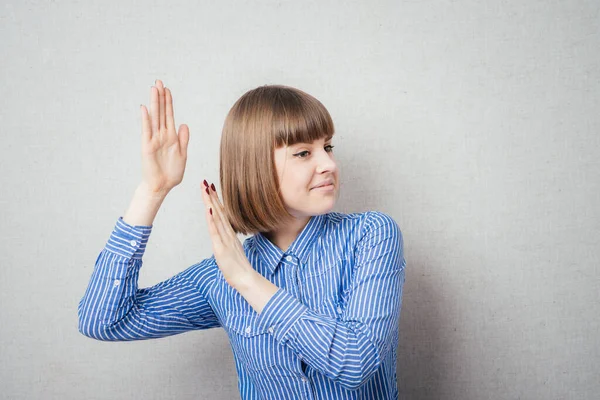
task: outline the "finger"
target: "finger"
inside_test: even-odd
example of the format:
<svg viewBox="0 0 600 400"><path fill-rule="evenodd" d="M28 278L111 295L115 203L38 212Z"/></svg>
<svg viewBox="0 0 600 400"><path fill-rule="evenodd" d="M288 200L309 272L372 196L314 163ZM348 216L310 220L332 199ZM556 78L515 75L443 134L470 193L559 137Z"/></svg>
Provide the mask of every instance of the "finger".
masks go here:
<svg viewBox="0 0 600 400"><path fill-rule="evenodd" d="M169 132L175 132L174 114L172 102L172 96L171 91L167 88L165 88L166 114L166 126Z"/></svg>
<svg viewBox="0 0 600 400"><path fill-rule="evenodd" d="M165 122L165 95L164 88L163 84L161 80L156 80L156 85L158 90L159 98L159 128L162 129L166 127Z"/></svg>
<svg viewBox="0 0 600 400"><path fill-rule="evenodd" d="M214 206L213 209L213 213L216 211L217 216L221 226L223 235L225 235L231 238L237 237L230 223L225 214L225 210L218 196L218 194L214 188L214 184L211 184L211 191L210 189L211 197L211 201Z"/></svg>
<svg viewBox="0 0 600 400"><path fill-rule="evenodd" d="M148 111L144 105L141 105L140 107L142 127L142 139L143 143L149 143L152 137L151 125L149 117Z"/></svg>
<svg viewBox="0 0 600 400"><path fill-rule="evenodd" d="M151 103L150 101L151 107L150 112L152 124L152 134L154 135L158 134L159 130L159 114L158 93L158 89L152 85L151 90Z"/></svg>
<svg viewBox="0 0 600 400"><path fill-rule="evenodd" d="M180 126L178 136L180 148L180 154L182 155L184 159L187 159L187 152L189 141L189 129L187 125L183 124L181 125Z"/></svg>
<svg viewBox="0 0 600 400"><path fill-rule="evenodd" d="M203 184L202 186L202 197L205 204L205 214L207 221L207 223L213 244L219 243L222 244L222 241L220 233L214 219L215 212L214 209L209 191Z"/></svg>
<svg viewBox="0 0 600 400"><path fill-rule="evenodd" d="M212 195L211 199L213 203L220 212L224 219L224 220L228 220L225 217L224 208L219 197L218 193L213 183L210 186L211 190L210 191Z"/></svg>
<svg viewBox="0 0 600 400"><path fill-rule="evenodd" d="M207 220L207 223L211 240L213 244L213 248L215 252L223 246L223 242L213 217L214 213L211 216L209 207L205 212Z"/></svg>
<svg viewBox="0 0 600 400"><path fill-rule="evenodd" d="M212 201L210 197L209 190L203 185L201 185L202 195L202 199L204 203L207 213L209 209L209 207L212 207Z"/></svg>
<svg viewBox="0 0 600 400"><path fill-rule="evenodd" d="M202 197L206 210L206 212L210 213L209 209L214 207L210 193L209 189L207 189L203 184L202 187Z"/></svg>
<svg viewBox="0 0 600 400"><path fill-rule="evenodd" d="M212 213L213 219L220 235L222 239L226 238L228 235L225 226L225 219L223 218L215 191L208 188L210 195L210 200L212 207Z"/></svg>

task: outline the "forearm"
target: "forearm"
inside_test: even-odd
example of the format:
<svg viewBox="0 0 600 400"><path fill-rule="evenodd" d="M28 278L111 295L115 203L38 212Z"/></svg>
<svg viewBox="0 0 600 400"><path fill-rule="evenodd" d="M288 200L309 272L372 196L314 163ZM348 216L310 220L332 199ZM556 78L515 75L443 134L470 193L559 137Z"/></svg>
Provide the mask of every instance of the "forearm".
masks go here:
<svg viewBox="0 0 600 400"><path fill-rule="evenodd" d="M277 291L280 288L256 272L249 264L246 269L241 269L239 274L232 281L232 285L245 299L258 314L260 314L265 306Z"/></svg>
<svg viewBox="0 0 600 400"><path fill-rule="evenodd" d="M278 293L279 288L254 270L247 272L240 272L232 281L233 287L239 292L258 314L265 312L261 317L262 324L266 324L277 340L291 347L309 364L350 389L355 389L365 382L379 367L381 360L380 350L372 339L367 327L362 324L341 321L324 315L317 314L283 290Z"/></svg>
<svg viewBox="0 0 600 400"><path fill-rule="evenodd" d="M123 216L123 221L131 225L147 226L151 226L168 192L152 192L144 183L140 183L135 190L134 195L127 210Z"/></svg>
<svg viewBox="0 0 600 400"><path fill-rule="evenodd" d="M260 325L266 327L278 342L292 348L297 355L305 362L331 379L336 381L350 390L355 390L367 381L380 366L386 345L375 340L374 333L367 325L356 321L347 321L320 314L312 310L292 296L286 290L282 289L275 294L263 310L260 319Z"/></svg>
<svg viewBox="0 0 600 400"><path fill-rule="evenodd" d="M133 259L130 264L126 258L118 256L103 249L99 256L86 291L79 304L78 310L79 324L79 331L89 337L101 340L121 340L124 326L116 325L131 309L137 288L138 272L141 265L141 259Z"/></svg>
<svg viewBox="0 0 600 400"><path fill-rule="evenodd" d="M79 331L86 336L99 340L114 341L138 340L162 337L197 329L207 329L220 325L210 305L206 293L216 267L207 259L168 279L148 288L138 289L138 278L144 251L151 232L150 227L134 227L119 219L105 247L97 259L86 291L78 306L79 322Z"/></svg>
<svg viewBox="0 0 600 400"><path fill-rule="evenodd" d="M197 329L205 329L218 326L218 322L204 296L197 287L187 279L185 271L150 288L138 289L138 275L142 263L142 259L126 259L105 250L100 255L87 290L79 305L79 332L91 338L106 341L129 341L164 337Z"/></svg>

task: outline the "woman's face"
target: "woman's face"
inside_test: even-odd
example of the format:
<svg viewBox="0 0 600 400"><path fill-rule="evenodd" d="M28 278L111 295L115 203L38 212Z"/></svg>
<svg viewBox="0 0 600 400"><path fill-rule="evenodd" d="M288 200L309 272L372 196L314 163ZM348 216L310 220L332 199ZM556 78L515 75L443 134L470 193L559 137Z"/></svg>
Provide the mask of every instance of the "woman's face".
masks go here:
<svg viewBox="0 0 600 400"><path fill-rule="evenodd" d="M287 147L281 147L274 150L274 157L281 191L284 202L289 212L298 218L323 214L332 210L339 195L339 173L332 150L331 139L327 141L323 138L310 143L300 143ZM330 182L330 185L318 188L317 186Z"/></svg>

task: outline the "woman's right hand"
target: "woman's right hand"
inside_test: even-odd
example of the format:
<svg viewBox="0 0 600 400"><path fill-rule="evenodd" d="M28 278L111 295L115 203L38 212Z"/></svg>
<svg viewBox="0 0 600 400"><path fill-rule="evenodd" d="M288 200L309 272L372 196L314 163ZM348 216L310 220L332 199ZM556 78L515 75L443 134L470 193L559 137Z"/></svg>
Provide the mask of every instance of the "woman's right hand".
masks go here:
<svg viewBox="0 0 600 400"><path fill-rule="evenodd" d="M143 184L151 194L166 195L170 190L181 182L183 178L187 157L187 151L189 140L189 129L187 125L181 124L177 133L175 126L171 92L160 80L156 80L155 85L151 87L151 93L150 112L145 106L141 104L142 134L142 156Z"/></svg>

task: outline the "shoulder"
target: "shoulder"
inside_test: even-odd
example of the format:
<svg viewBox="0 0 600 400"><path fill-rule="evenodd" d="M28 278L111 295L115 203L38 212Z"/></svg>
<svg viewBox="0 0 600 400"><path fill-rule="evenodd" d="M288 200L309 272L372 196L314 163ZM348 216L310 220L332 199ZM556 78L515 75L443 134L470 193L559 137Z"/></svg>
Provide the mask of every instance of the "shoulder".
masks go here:
<svg viewBox="0 0 600 400"><path fill-rule="evenodd" d="M352 232L359 240L370 235L382 233L388 235L397 236L399 240L402 240L402 234L398 224L391 216L380 211L370 211L355 213L345 213L333 212L326 214L326 224L330 230Z"/></svg>

